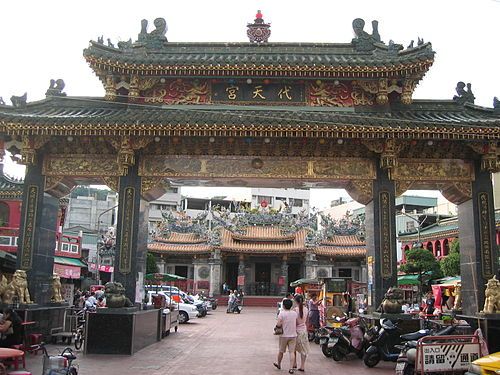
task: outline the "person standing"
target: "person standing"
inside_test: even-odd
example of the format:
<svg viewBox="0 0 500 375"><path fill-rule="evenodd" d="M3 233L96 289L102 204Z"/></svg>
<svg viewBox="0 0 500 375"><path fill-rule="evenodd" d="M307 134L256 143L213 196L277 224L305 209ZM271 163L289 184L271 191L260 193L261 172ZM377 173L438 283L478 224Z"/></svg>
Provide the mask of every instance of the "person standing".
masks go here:
<svg viewBox="0 0 500 375"><path fill-rule="evenodd" d="M319 306L321 302L321 300L318 301L317 296L317 295L312 293L311 298L308 302L308 306L309 312L308 321L309 325L316 329L320 328L320 321Z"/></svg>
<svg viewBox="0 0 500 375"><path fill-rule="evenodd" d="M302 295L298 294L294 297L296 307L294 309L298 316L297 319L297 324L296 353L298 352L301 358L301 362L298 371L305 372L305 363L310 350L306 324L308 313L308 309L304 305L304 299ZM295 360L293 368L297 368L297 354L295 354Z"/></svg>
<svg viewBox="0 0 500 375"><path fill-rule="evenodd" d="M278 316L278 320L276 326L282 328L283 332L279 339L279 351L277 357L277 362L272 364L278 369L281 369L281 363L284 354L288 348L290 359L290 366L289 373L293 375L294 369L294 365L296 362L296 355L295 355L297 331L297 319L298 315L295 311L291 310L293 303L291 299L285 299L283 302L283 309Z"/></svg>
<svg viewBox="0 0 500 375"><path fill-rule="evenodd" d="M233 312L233 306L236 300L236 295L235 291L228 291L230 292L228 300L228 304L227 313Z"/></svg>
<svg viewBox="0 0 500 375"><path fill-rule="evenodd" d="M225 281L222 286L223 292L224 295L228 293L228 285Z"/></svg>

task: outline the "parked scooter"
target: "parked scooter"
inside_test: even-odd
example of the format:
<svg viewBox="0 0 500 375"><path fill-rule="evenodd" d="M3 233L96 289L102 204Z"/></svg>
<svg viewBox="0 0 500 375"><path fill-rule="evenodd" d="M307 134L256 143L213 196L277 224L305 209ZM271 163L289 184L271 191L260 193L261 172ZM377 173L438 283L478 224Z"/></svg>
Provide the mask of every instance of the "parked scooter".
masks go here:
<svg viewBox="0 0 500 375"><path fill-rule="evenodd" d="M345 359L348 354L352 353L356 354L359 358L362 358L366 349L370 344L370 343L377 334L375 329L370 329L365 332L365 328L362 324L362 320L358 317L346 320L344 327L335 328L331 334L327 345L328 351L331 352L331 356L336 362Z"/></svg>
<svg viewBox="0 0 500 375"><path fill-rule="evenodd" d="M401 351L397 359L396 371L396 375L412 375L416 374L415 367L418 340L423 337L431 335L434 336L444 336L451 335L455 330L455 326L452 325L438 331L425 330L421 330L417 332L404 335L401 335L401 339L405 341L404 345L398 345L395 347Z"/></svg>
<svg viewBox="0 0 500 375"><path fill-rule="evenodd" d="M382 360L396 362L399 355L399 350L395 349L395 345L401 345L401 340L397 324L387 319L383 319L381 322L381 327L378 332L378 336L373 341L364 354L363 359L364 364L368 367L374 367Z"/></svg>

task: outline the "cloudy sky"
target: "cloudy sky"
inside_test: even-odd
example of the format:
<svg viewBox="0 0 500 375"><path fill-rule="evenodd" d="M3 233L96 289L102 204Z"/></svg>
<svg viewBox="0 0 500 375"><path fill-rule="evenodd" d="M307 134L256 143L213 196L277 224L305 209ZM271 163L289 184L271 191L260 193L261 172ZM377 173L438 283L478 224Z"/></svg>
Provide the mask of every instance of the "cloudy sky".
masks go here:
<svg viewBox="0 0 500 375"><path fill-rule="evenodd" d="M172 42L235 42L246 41L246 23L253 20L257 9L261 9L265 20L272 23L271 42L349 42L353 36L351 24L354 18L363 17L369 26L374 19L379 20L379 33L385 42L392 40L405 46L418 37L431 42L436 53L434 66L416 89L415 98L451 99L458 81L470 82L478 105L491 107L493 96L500 96L500 0L444 0L396 1L352 0L346 1L244 0L219 0L147 1L112 0L60 1L18 0L3 2L0 14L1 55L0 66L0 96L10 105L8 98L28 92L28 102L42 99L51 79L64 78L68 95L103 96L103 87L82 58L82 51L90 41L102 35L116 44L120 40L136 39L139 32L141 19L148 19L151 27L154 18L165 17L168 25L167 39ZM313 201L324 195L329 200L339 194L330 191L313 194ZM23 173L9 165L6 170L13 174Z"/></svg>

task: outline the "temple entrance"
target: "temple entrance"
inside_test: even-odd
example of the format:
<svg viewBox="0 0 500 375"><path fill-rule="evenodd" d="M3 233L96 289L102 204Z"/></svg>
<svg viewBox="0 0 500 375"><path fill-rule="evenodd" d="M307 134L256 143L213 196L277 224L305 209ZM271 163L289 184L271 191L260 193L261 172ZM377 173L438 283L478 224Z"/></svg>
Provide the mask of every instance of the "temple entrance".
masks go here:
<svg viewBox="0 0 500 375"><path fill-rule="evenodd" d="M188 267L186 266L175 266L175 274L183 277L188 278Z"/></svg>
<svg viewBox="0 0 500 375"><path fill-rule="evenodd" d="M289 285L291 281L292 282L301 278L301 265L298 263L290 263L288 267L288 283ZM294 288L288 285L288 290L291 294L292 293L294 292Z"/></svg>
<svg viewBox="0 0 500 375"><path fill-rule="evenodd" d="M258 295L270 295L271 287L271 263L255 263L255 283L256 281L255 293Z"/></svg>
<svg viewBox="0 0 500 375"><path fill-rule="evenodd" d="M226 279L225 281L228 285L230 290L233 290L237 288L238 267L238 263L226 263Z"/></svg>

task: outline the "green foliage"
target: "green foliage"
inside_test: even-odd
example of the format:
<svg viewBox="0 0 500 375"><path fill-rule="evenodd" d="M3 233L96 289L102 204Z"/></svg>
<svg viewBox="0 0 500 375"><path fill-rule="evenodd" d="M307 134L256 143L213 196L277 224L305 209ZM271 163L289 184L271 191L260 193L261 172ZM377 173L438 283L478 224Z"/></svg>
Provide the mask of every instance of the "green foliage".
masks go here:
<svg viewBox="0 0 500 375"><path fill-rule="evenodd" d="M400 266L400 270L406 273L415 273L419 275L419 279L422 284L424 275L430 274L432 278L437 278L442 277L442 272L439 263L434 256L431 251L421 248L414 248L406 251L406 263Z"/></svg>
<svg viewBox="0 0 500 375"><path fill-rule="evenodd" d="M157 262L155 256L151 253L148 252L147 254L146 267L146 273L148 274L153 273L157 273L158 271L158 267Z"/></svg>
<svg viewBox="0 0 500 375"><path fill-rule="evenodd" d="M442 271L445 276L460 276L460 246L458 240L455 240L451 243L449 255L444 258L440 260L440 266Z"/></svg>

